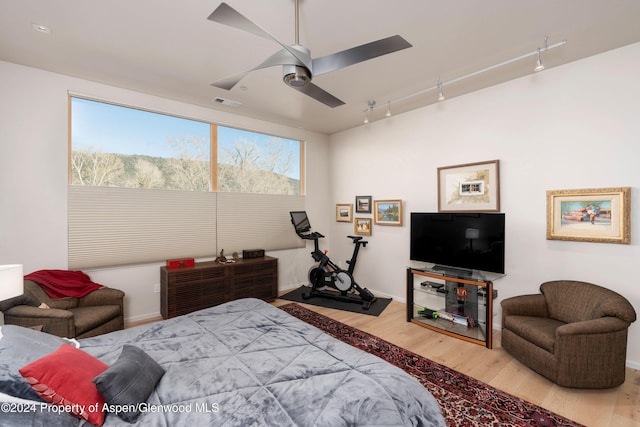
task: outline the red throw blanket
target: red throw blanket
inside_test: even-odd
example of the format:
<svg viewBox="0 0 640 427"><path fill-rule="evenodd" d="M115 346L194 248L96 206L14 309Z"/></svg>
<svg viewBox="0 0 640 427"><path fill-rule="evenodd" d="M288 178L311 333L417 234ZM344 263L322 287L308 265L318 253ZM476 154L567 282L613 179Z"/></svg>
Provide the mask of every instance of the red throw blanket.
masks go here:
<svg viewBox="0 0 640 427"><path fill-rule="evenodd" d="M51 299L58 299L68 297L73 297L80 298L104 286L90 281L90 277L81 271L55 270L39 270L24 276L24 280L30 280L38 283Z"/></svg>

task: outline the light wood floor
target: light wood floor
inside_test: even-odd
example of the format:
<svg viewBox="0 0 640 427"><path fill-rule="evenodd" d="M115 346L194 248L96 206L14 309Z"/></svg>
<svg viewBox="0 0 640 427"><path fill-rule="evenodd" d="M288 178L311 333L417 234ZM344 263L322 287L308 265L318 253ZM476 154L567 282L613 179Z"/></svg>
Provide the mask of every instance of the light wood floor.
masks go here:
<svg viewBox="0 0 640 427"><path fill-rule="evenodd" d="M307 308L374 335L484 382L496 388L526 400L584 425L598 427L640 427L640 371L627 368L626 382L618 388L604 390L581 390L559 387L529 369L515 360L501 348L499 331L494 332L493 350L482 346L440 334L406 321L406 304L393 300L379 317L301 304ZM272 303L277 306L291 302L279 299Z"/></svg>

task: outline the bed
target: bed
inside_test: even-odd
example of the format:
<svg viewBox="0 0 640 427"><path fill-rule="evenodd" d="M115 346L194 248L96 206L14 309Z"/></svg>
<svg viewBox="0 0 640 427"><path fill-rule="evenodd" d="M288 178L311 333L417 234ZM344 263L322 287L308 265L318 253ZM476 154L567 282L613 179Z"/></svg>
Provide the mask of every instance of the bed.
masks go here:
<svg viewBox="0 0 640 427"><path fill-rule="evenodd" d="M101 378L112 371L120 372L119 381L105 381L105 404L101 406L104 426L127 426L133 424L147 426L200 425L243 426L445 426L438 402L416 380L400 369L372 355L343 343L308 324L263 301L251 298L238 300L178 317L78 341L79 351L72 342L25 328L3 326L0 342L0 394L2 402L0 425L78 426L91 424L69 413L67 405L62 412L44 402L18 371L33 366L60 351L80 352L102 366ZM149 366L142 364L133 371L118 370L129 362L141 364L140 360L149 360ZM143 389L141 396L124 396L123 388ZM73 373L83 370L82 363L76 362ZM114 394L120 397L112 405Z"/></svg>

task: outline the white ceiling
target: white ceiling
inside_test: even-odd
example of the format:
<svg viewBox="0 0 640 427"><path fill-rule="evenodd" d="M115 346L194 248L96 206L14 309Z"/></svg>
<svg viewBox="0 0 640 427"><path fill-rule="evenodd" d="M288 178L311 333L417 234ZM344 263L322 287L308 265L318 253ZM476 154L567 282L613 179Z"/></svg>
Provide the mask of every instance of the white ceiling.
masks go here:
<svg viewBox="0 0 640 427"><path fill-rule="evenodd" d="M0 0L0 60L16 63L168 98L328 134L361 125L367 103L372 98L380 107L370 114L373 121L384 118L387 102L433 87L440 80L445 83L444 92L450 98L531 73L535 64L534 56L447 86L450 81L543 47L545 35L550 45L566 39L567 45L543 53L546 69L640 41L640 0L462 0L446 1L410 0L300 0L300 44L311 50L312 57L318 57L397 34L409 41L413 47L314 78L313 83L344 101L345 105L332 109L286 86L282 81L282 70L277 67L252 72L230 91L210 86L213 81L253 68L281 47L275 42L206 20L220 1L184 0ZM293 45L295 37L294 0L227 0L228 4L283 43ZM436 102L436 90L392 104L392 113L398 113ZM239 102L239 107L220 106L211 102L216 96ZM34 31L32 23L50 28L50 35ZM609 76L601 76L605 85Z"/></svg>

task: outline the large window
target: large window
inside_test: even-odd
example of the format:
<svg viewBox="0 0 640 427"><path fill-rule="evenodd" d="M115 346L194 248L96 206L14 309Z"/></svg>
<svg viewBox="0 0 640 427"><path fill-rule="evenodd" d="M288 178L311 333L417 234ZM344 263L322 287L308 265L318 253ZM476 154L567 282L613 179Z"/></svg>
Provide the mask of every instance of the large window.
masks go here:
<svg viewBox="0 0 640 427"><path fill-rule="evenodd" d="M222 248L227 253L260 247L270 251L303 246L291 228L288 211L304 209L303 144L299 141L75 97L70 97L69 198L69 268L90 268L160 261L170 258L194 257L201 258L215 256Z"/></svg>
<svg viewBox="0 0 640 427"><path fill-rule="evenodd" d="M70 180L71 185L185 190L296 195L302 194L301 179L302 145L300 141L233 128L80 98L72 97Z"/></svg>

